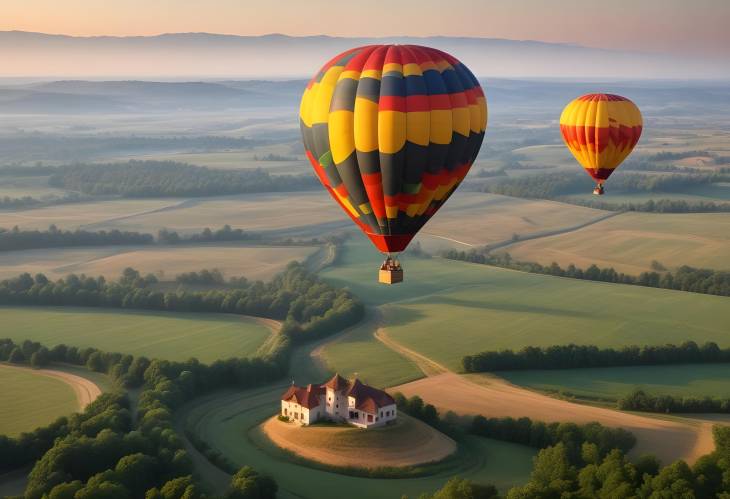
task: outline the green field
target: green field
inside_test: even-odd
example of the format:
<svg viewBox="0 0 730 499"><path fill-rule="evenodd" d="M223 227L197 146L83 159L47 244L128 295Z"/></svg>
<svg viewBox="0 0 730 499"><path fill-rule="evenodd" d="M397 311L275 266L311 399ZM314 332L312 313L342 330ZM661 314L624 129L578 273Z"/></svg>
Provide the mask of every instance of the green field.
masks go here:
<svg viewBox="0 0 730 499"><path fill-rule="evenodd" d="M404 494L414 497L441 487L454 474L482 483L493 483L503 491L514 485L526 481L531 469L531 459L536 451L523 446L475 437L468 438L469 456L457 469L448 469L429 477L401 479L374 479L349 476L313 469L289 461L273 448L273 444L267 443L258 430L258 425L277 411L279 394L287 387L282 386L272 389L261 389L256 391L218 394L200 399L178 414L178 427L186 427L202 438L215 449L221 452L238 466L253 464L258 471L269 474L275 478L279 486L279 498L341 499L345 490L350 499L397 498Z"/></svg>
<svg viewBox="0 0 730 499"><path fill-rule="evenodd" d="M364 243L354 243L346 247L337 266L324 270L322 276L335 285L348 286L369 305L380 307L384 314L388 334L396 341L458 371L462 357L480 351L571 343L611 346L676 343L691 339L698 342L713 341L725 347L730 345L727 331L730 315L727 298L723 297L551 277L441 259L404 259L405 282L394 286L379 285L377 281L379 254ZM362 365L352 365L351 369L360 371Z"/></svg>
<svg viewBox="0 0 730 499"><path fill-rule="evenodd" d="M40 342L49 347L60 343L80 347L93 347L110 352L118 352L179 361L195 357L202 362L211 362L217 359L252 355L263 343L270 334L268 329L251 318L225 314L195 314L131 311L104 309L68 307L0 307L0 320L3 326L3 335L19 342L28 339Z"/></svg>
<svg viewBox="0 0 730 499"><path fill-rule="evenodd" d="M552 370L506 371L497 374L515 384L542 391L567 393L578 397L610 399L615 400L627 394L638 387L654 395L663 395L730 398L730 364L687 364L685 365L645 366Z"/></svg>
<svg viewBox="0 0 730 499"><path fill-rule="evenodd" d="M73 390L67 383L29 370L13 368L0 364L0 435L16 436L22 432L33 430L38 427L47 425L59 417L78 411L78 404L76 396Z"/></svg>
<svg viewBox="0 0 730 499"><path fill-rule="evenodd" d="M330 369L348 378L357 376L364 382L373 386L382 387L394 386L414 380L424 376L417 366L389 348L380 342L373 339L376 324L372 316L353 330L328 345L322 353L323 359ZM361 360L367 358L367 363Z"/></svg>

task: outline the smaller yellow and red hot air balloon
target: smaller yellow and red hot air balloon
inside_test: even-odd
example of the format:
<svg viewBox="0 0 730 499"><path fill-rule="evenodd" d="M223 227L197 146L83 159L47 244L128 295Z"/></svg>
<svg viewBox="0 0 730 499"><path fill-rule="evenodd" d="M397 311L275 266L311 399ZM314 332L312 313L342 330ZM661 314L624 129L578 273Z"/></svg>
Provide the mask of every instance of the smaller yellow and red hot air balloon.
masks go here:
<svg viewBox="0 0 730 499"><path fill-rule="evenodd" d="M584 95L574 100L565 107L560 118L560 129L567 147L589 175L597 181L597 185L593 192L599 195L604 193L603 183L633 150L641 135L643 123L641 114L637 106L628 99L617 95L597 93Z"/></svg>

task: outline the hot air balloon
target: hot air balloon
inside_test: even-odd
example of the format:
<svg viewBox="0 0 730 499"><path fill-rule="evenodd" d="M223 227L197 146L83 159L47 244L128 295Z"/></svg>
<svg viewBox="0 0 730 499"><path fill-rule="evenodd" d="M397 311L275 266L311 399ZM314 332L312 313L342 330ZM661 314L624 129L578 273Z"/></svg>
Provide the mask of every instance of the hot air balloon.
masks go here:
<svg viewBox="0 0 730 499"><path fill-rule="evenodd" d="M639 140L642 130L642 116L637 106L627 98L610 94L586 94L574 100L565 107L560 118L560 129L566 145L581 166L598 182L593 193L601 196L604 192L603 184L614 171L631 152Z"/></svg>
<svg viewBox="0 0 730 499"><path fill-rule="evenodd" d="M380 281L389 284L402 281L403 272L397 258L417 233L445 202L465 177L478 154L486 129L487 109L484 94L477 80L467 67L448 54L432 48L412 45L371 45L348 50L327 62L308 84L301 99L300 124L305 151L320 181L335 200L386 257L380 271Z"/></svg>

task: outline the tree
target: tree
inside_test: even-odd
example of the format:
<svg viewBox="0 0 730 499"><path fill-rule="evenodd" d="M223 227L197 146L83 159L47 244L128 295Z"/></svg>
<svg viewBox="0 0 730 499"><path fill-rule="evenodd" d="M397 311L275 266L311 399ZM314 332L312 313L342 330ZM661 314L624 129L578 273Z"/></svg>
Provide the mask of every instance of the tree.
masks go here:
<svg viewBox="0 0 730 499"><path fill-rule="evenodd" d="M11 352L8 358L8 362L19 364L17 363L22 363L25 359L20 349L21 348L15 347Z"/></svg>
<svg viewBox="0 0 730 499"><path fill-rule="evenodd" d="M88 485L76 492L74 499L129 499L132 497L127 489L123 486L117 483L107 481L97 484Z"/></svg>
<svg viewBox="0 0 730 499"><path fill-rule="evenodd" d="M430 496L424 495L419 499L498 499L499 495L497 489L491 485L480 485L468 480L455 477L449 480L443 487Z"/></svg>
<svg viewBox="0 0 730 499"><path fill-rule="evenodd" d="M43 347L37 351L32 354L30 358L30 363L31 367L38 369L47 366L50 362L50 353L47 348Z"/></svg>
<svg viewBox="0 0 730 499"><path fill-rule="evenodd" d="M57 485L52 489L48 495L48 499L74 499L75 493L83 488L82 482L78 480L77 481L62 483Z"/></svg>
<svg viewBox="0 0 730 499"><path fill-rule="evenodd" d="M511 489L508 495L508 499L523 499L535 497L559 497L563 494L569 493L576 487L576 469L570 462L567 449L562 442L554 446L542 449L535 458L529 482L524 486Z"/></svg>
<svg viewBox="0 0 730 499"><path fill-rule="evenodd" d="M261 475L250 467L247 466L240 469L233 477L231 481L230 487L225 497L228 499L275 499L278 487L275 481L271 478L267 476Z"/></svg>

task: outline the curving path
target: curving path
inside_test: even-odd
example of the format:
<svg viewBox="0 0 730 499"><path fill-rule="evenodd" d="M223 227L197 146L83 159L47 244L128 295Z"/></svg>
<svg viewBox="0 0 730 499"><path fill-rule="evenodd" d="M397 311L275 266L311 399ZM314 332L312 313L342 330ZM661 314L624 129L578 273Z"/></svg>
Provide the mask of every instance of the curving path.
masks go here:
<svg viewBox="0 0 730 499"><path fill-rule="evenodd" d="M637 446L631 451L631 455L654 454L667 464L681 458L692 464L701 456L713 451L712 426L718 422L702 416L696 419L682 418L663 419L658 416L642 415L572 402L551 397L516 386L499 377L491 375L459 375L449 370L444 366L395 342L381 326L374 334L375 338L416 363L427 377L392 388L393 392L399 391L408 397L417 395L443 412L452 411L458 414L474 415L479 414L489 417L524 417L551 422L569 421L579 423L598 422L606 426L623 428L633 433L637 438Z"/></svg>
<svg viewBox="0 0 730 499"><path fill-rule="evenodd" d="M0 368L22 370L28 371L37 374L58 379L69 385L73 390L77 399L79 411L82 411L97 398L101 395L102 391L97 385L90 380L74 374L58 370L50 369L35 369L28 367L18 366L6 364L0 364Z"/></svg>

